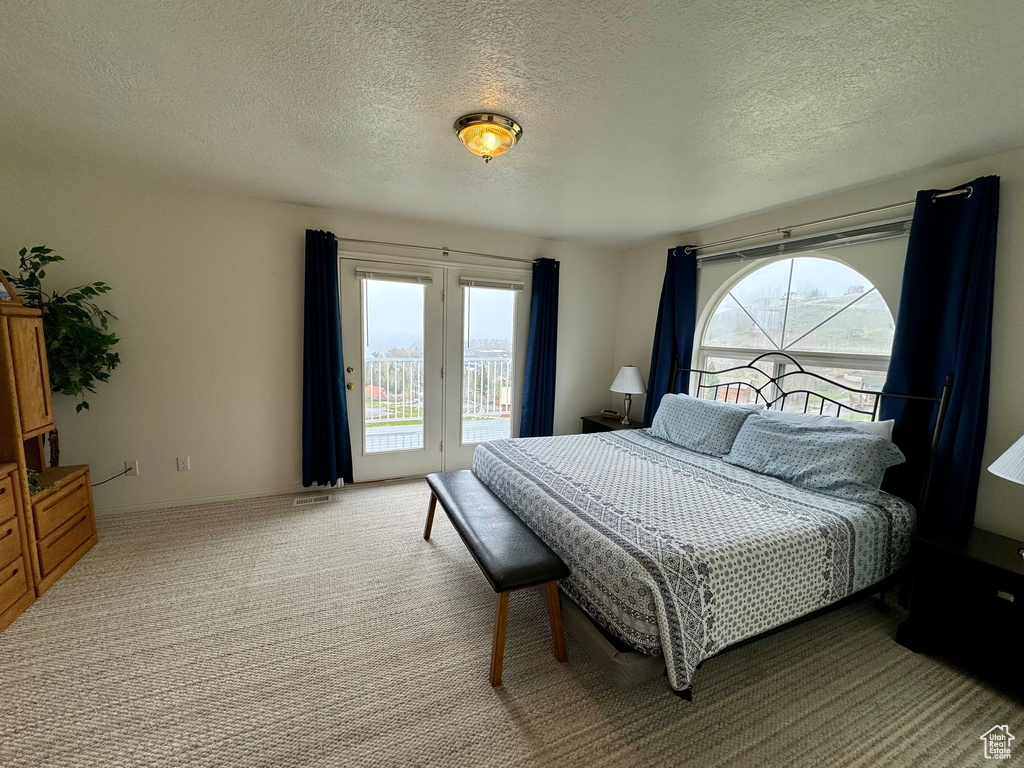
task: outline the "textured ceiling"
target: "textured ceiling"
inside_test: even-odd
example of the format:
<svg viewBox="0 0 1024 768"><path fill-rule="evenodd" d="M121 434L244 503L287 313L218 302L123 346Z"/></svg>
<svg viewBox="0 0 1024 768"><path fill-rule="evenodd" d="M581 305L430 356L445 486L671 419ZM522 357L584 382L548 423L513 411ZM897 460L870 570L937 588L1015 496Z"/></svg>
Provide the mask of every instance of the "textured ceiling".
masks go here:
<svg viewBox="0 0 1024 768"><path fill-rule="evenodd" d="M123 177L152 179L279 200L384 212L559 237L625 244L928 166L945 164L1024 144L1024 4L1018 0L751 0L746 2L495 0L399 0L395 2L210 0L3 0L0 15L0 160ZM454 118L482 107L509 114L525 128L524 140L508 154L487 165L461 148L450 129Z"/></svg>

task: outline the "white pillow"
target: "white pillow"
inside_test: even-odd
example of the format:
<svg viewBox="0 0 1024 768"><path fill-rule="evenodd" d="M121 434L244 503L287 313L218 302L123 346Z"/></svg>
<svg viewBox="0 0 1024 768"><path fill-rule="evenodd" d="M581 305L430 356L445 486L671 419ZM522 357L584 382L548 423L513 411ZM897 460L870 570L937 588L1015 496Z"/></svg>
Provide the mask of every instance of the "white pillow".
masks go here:
<svg viewBox="0 0 1024 768"><path fill-rule="evenodd" d="M819 414L786 412L771 409L767 409L760 412L762 415L779 420L796 422L813 423L819 426L851 427L861 431L880 436L891 441L894 423L892 419L884 421L860 421Z"/></svg>

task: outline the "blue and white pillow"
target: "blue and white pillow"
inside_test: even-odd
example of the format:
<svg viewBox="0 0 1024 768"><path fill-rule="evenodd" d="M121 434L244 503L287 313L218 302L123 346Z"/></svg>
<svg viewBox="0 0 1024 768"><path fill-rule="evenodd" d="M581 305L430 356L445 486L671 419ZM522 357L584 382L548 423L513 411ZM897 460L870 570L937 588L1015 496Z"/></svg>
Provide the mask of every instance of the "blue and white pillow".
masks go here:
<svg viewBox="0 0 1024 768"><path fill-rule="evenodd" d="M862 431L880 435L880 436L892 441L892 434L895 423L894 419L882 421L858 421L853 419L810 413L789 412L776 410L763 410L762 415L780 420L807 423L814 423L820 426L826 426L851 427Z"/></svg>
<svg viewBox="0 0 1024 768"><path fill-rule="evenodd" d="M842 498L870 503L878 503L880 486L886 469L905 462L904 454L892 442L880 436L853 428L786 421L756 415L745 421L724 461L763 474L774 476L798 486Z"/></svg>
<svg viewBox="0 0 1024 768"><path fill-rule="evenodd" d="M755 408L696 398L681 394L666 394L662 399L651 425L651 435L693 451L714 456L723 456L729 452L737 435L745 420L754 413Z"/></svg>

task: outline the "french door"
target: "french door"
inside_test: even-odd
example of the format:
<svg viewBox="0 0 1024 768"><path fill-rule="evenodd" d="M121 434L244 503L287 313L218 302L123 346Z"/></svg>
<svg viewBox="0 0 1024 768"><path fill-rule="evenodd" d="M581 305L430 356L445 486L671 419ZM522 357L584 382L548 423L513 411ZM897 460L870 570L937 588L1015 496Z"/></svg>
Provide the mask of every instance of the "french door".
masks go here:
<svg viewBox="0 0 1024 768"><path fill-rule="evenodd" d="M517 435L528 320L528 271L445 265L418 261L386 260L347 253L341 257L339 271L347 402L356 482L417 475L471 466L473 450L481 442Z"/></svg>

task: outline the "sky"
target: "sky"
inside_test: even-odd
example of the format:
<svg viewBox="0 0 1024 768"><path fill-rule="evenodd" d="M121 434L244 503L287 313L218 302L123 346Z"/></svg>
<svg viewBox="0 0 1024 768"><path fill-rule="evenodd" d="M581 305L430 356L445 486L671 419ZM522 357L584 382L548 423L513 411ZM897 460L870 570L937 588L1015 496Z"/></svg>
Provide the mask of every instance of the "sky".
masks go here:
<svg viewBox="0 0 1024 768"><path fill-rule="evenodd" d="M794 259L787 259L762 267L740 282L731 291L742 303L749 304L759 295L781 296L785 294L789 279L790 265L793 264L793 291L804 292L815 286L829 296L842 296L849 287L862 286L866 291L873 287L861 274L843 264L828 259L801 257Z"/></svg>
<svg viewBox="0 0 1024 768"><path fill-rule="evenodd" d="M394 347L406 347L423 340L423 325L425 285L375 280L366 280L365 285L367 328L367 354L385 352ZM474 339L510 339L512 334L515 291L474 288L459 289L467 296L470 309L467 341Z"/></svg>

